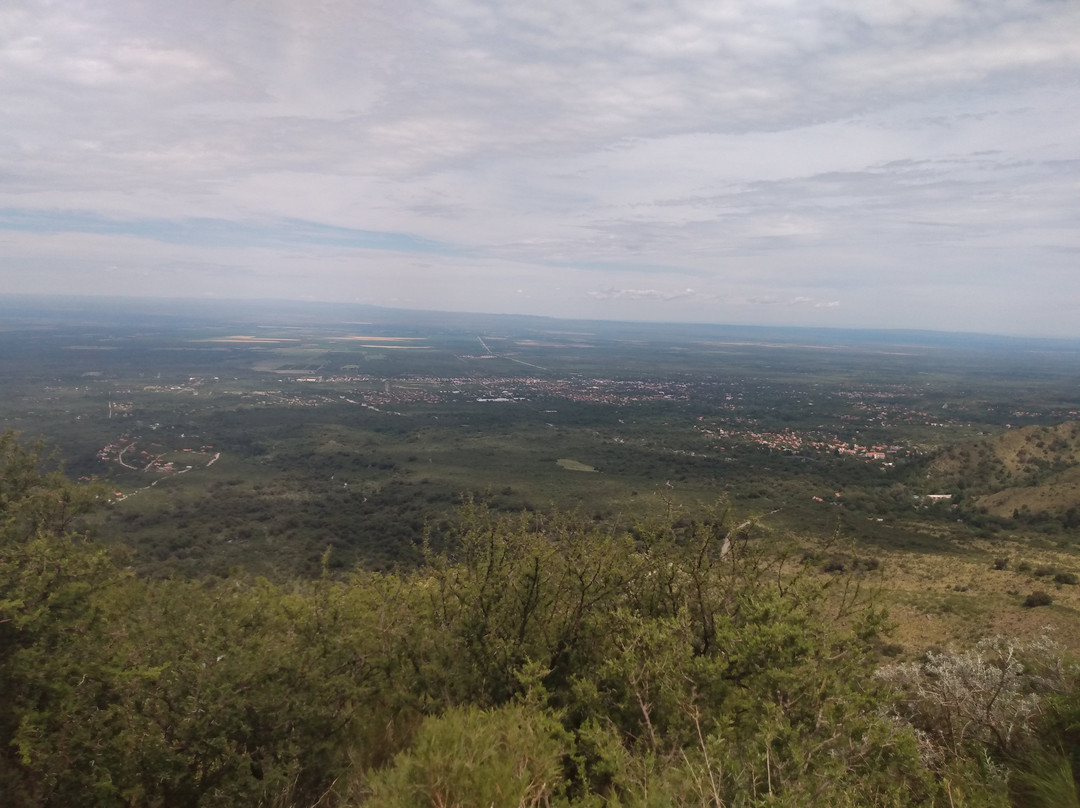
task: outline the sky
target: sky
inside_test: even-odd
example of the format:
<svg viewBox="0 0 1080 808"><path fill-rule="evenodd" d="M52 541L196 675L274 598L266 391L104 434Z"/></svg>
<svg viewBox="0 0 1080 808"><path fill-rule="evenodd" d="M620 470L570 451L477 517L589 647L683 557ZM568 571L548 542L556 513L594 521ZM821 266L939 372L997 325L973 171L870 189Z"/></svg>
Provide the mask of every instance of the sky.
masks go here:
<svg viewBox="0 0 1080 808"><path fill-rule="evenodd" d="M1071 0L330 0L6 0L0 7L0 293L349 301L395 307L626 320L941 330L1080 338L1080 3Z"/></svg>

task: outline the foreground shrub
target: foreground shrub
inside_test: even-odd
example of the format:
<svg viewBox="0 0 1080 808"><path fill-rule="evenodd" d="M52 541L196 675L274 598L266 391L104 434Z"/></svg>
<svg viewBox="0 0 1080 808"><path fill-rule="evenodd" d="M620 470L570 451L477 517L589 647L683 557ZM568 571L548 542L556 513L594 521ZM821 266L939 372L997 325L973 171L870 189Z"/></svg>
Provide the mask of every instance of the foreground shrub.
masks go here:
<svg viewBox="0 0 1080 808"><path fill-rule="evenodd" d="M971 769L980 751L958 742L955 757L928 770L917 753L915 728L887 710L895 698L891 683L873 675L885 617L863 593L861 570L822 576L813 560L836 554L828 542L808 555L720 509L697 520L664 518L620 532L572 516L531 514L503 519L472 503L462 509L456 534L418 570L274 584L241 576L201 581L139 581L100 550L67 533L71 503L87 499L59 477L43 478L24 462L10 475L2 460L23 458L0 440L0 735L0 803L6 808L216 807L489 806L920 806L943 805L944 771ZM974 786L961 799L955 780L947 793L949 805L994 805L991 792ZM1007 665L1001 701L983 710L1013 709L1022 725Z"/></svg>
<svg viewBox="0 0 1080 808"><path fill-rule="evenodd" d="M877 678L898 688L903 697L896 714L919 731L924 742L924 756L931 762L959 758L977 748L989 749L1000 759L1011 755L1032 739L1041 710L1042 697L1065 690L1069 684L1059 646L1044 635L1031 641L999 637L985 639L970 651L927 652L923 662L888 665L878 669Z"/></svg>
<svg viewBox="0 0 1080 808"><path fill-rule="evenodd" d="M398 755L391 766L374 776L370 782L371 804L389 808L427 808L431 806L513 806L523 808L550 805L563 791L562 758L570 752L569 736L549 712L519 703L490 710L480 710L474 707L456 708L424 721L410 749Z"/></svg>

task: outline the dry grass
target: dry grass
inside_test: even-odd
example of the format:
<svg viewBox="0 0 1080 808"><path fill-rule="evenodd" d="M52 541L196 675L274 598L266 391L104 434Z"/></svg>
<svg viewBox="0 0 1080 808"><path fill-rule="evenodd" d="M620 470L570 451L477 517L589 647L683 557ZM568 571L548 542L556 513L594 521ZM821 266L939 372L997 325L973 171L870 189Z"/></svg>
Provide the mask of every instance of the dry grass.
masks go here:
<svg viewBox="0 0 1080 808"><path fill-rule="evenodd" d="M996 541L977 544L966 554L879 553L884 572L879 581L881 601L888 607L891 621L896 625L893 641L902 646L906 654L916 654L929 647L957 644L966 645L995 634L1031 636L1050 626L1057 641L1080 653L1080 586L1055 583L1053 574L1036 576L1034 571L1047 568L1064 573L1080 571L1080 563L1074 554L1051 550L1033 549L1027 544ZM1053 597L1052 606L1031 608L1023 606L1025 596L1040 589ZM995 558L1008 558L1006 569L994 569Z"/></svg>

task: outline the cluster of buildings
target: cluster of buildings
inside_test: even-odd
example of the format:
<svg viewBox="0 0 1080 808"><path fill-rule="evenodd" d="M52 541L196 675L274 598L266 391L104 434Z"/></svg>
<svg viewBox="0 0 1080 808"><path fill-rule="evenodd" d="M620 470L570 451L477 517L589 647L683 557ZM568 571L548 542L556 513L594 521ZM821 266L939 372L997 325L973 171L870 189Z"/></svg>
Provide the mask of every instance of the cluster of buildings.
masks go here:
<svg viewBox="0 0 1080 808"><path fill-rule="evenodd" d="M403 404L434 404L461 400L465 396L478 401L532 400L550 398L617 406L640 402L692 400L697 390L693 383L643 380L618 380L599 378L561 379L545 379L527 376L513 377L429 377L421 376L381 381L369 376L304 376L295 378L296 382L315 383L346 383L367 382L365 386L348 392L351 397L362 399L363 403L380 407Z"/></svg>
<svg viewBox="0 0 1080 808"><path fill-rule="evenodd" d="M713 449L723 450L732 444L750 443L769 450L785 453L808 453L853 456L876 461L887 461L891 456L906 455L909 450L899 445L865 445L814 432L803 433L789 428L776 432L751 429L725 429L705 421L705 416L700 416L695 428L711 441L715 441Z"/></svg>
<svg viewBox="0 0 1080 808"><path fill-rule="evenodd" d="M145 472L154 471L161 473L168 473L178 470L175 461L166 459L166 455L171 454L177 451L158 446L151 449L137 449L137 439L124 435L116 442L108 443L96 452L96 456L100 461L115 462L128 469ZM204 445L197 449L189 448L180 449L180 453L208 455L213 452L214 446Z"/></svg>

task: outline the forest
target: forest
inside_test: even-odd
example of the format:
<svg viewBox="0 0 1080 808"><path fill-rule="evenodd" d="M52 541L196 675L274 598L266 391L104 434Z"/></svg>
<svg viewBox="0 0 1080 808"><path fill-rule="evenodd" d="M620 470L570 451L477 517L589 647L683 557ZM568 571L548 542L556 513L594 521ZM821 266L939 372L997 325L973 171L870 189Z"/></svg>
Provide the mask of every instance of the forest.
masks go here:
<svg viewBox="0 0 1080 808"><path fill-rule="evenodd" d="M1052 636L986 636L966 649L930 648L906 662L892 658L889 614L877 598L879 569L850 553L846 564L822 566L839 541L770 530L722 500L698 513L661 507L645 519L601 523L559 510L504 513L467 499L438 547L423 542L421 563L384 570L332 570L328 550L319 575L271 581L236 568L225 575L159 578L135 574L123 545L94 541L82 528L108 496L99 482L73 482L41 448L9 432L0 437L0 792L7 806L539 806L1075 806L1080 701L1075 660Z"/></svg>

